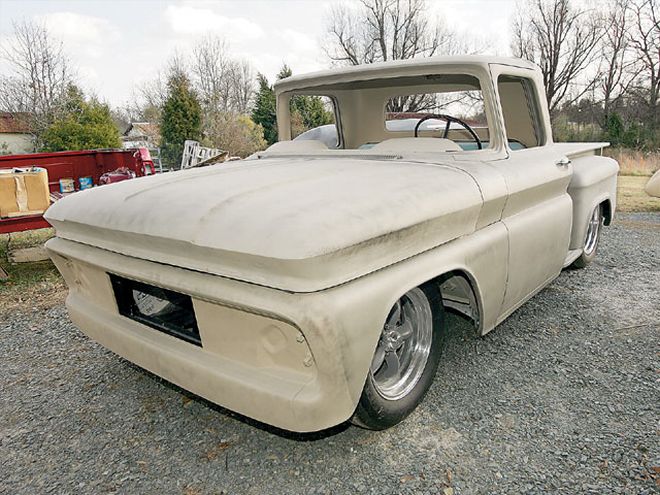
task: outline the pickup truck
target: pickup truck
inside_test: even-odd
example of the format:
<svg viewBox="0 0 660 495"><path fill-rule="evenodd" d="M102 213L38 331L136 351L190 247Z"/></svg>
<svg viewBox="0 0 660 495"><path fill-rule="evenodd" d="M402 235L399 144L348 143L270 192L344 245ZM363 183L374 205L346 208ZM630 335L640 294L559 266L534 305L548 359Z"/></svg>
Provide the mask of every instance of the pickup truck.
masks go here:
<svg viewBox="0 0 660 495"><path fill-rule="evenodd" d="M245 160L147 177L82 192L57 202L45 215L57 231L46 247L70 288L66 303L72 320L85 334L134 363L221 406L279 428L301 432L318 431L349 420L366 428L383 429L399 423L415 409L434 379L448 325L447 311L458 311L473 322L479 336L489 332L568 267L585 268L595 257L603 226L611 223L615 210L618 163L601 155L606 143L554 143L540 69L524 60L486 57L437 57L343 68L282 79L276 86L279 142ZM300 132L300 102L319 97L334 116L334 140L294 139ZM415 125L391 125L395 121L412 119Z"/></svg>

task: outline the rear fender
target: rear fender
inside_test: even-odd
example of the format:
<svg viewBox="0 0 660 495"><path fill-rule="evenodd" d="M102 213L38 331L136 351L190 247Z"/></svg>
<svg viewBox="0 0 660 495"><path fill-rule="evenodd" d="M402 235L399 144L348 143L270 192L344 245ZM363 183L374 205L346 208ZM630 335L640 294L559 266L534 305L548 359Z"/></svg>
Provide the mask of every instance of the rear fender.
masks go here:
<svg viewBox="0 0 660 495"><path fill-rule="evenodd" d="M584 156L573 160L573 176L569 185L568 192L573 202L573 221L570 242L570 249L581 249L584 244L588 222L593 210L599 205L604 203L608 204L607 217L607 225L613 218L616 206L617 175L619 168L618 163L611 158L599 156Z"/></svg>

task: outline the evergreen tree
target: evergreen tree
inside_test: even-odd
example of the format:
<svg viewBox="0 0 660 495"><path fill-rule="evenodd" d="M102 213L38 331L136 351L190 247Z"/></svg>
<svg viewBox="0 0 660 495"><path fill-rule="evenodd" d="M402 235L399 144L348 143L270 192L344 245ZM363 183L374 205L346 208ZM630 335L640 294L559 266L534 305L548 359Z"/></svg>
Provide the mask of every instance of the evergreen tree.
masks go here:
<svg viewBox="0 0 660 495"><path fill-rule="evenodd" d="M328 124L334 123L334 115L324 104L322 98L318 96L304 96L298 95L291 98L291 111L294 121L297 113L303 126L306 130Z"/></svg>
<svg viewBox="0 0 660 495"><path fill-rule="evenodd" d="M613 146L619 145L623 140L626 129L622 120L618 113L612 112L607 116L605 124L606 130L605 134L607 139L610 141Z"/></svg>
<svg viewBox="0 0 660 495"><path fill-rule="evenodd" d="M83 92L74 85L69 85L66 91L62 114L54 120L42 135L43 151L59 151L109 148L117 148L121 146L119 132L113 120L109 107L93 98L86 102Z"/></svg>
<svg viewBox="0 0 660 495"><path fill-rule="evenodd" d="M201 136L201 108L196 95L192 88L188 77L183 71L173 68L168 79L168 94L163 106L161 117L161 151L164 161L171 166L178 166L181 161L183 151L184 141L188 139L199 140Z"/></svg>
<svg viewBox="0 0 660 495"><path fill-rule="evenodd" d="M258 74L257 78L259 87L256 95L254 108L251 115L252 120L263 128L264 138L269 146L278 140L278 134L276 120L276 104L275 95L272 88L268 82L267 78L262 74Z"/></svg>
<svg viewBox="0 0 660 495"><path fill-rule="evenodd" d="M334 115L326 106L320 96L312 96L296 95L290 101L292 132L293 137L309 129L327 124L334 123ZM270 145L277 141L278 137L276 118L276 98L272 87L264 75L258 74L259 89L255 99L255 105L251 117L254 122L262 126L266 142ZM292 76L292 71L288 65L284 64L276 76L279 80Z"/></svg>
<svg viewBox="0 0 660 495"><path fill-rule="evenodd" d="M285 62L277 75L277 80L279 80L292 76L292 71L290 67L289 67Z"/></svg>

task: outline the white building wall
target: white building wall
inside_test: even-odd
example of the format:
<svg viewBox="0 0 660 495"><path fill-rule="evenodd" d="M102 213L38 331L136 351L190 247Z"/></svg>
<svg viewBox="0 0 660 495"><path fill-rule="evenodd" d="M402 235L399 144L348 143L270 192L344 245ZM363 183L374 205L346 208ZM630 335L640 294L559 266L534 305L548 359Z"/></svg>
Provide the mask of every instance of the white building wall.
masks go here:
<svg viewBox="0 0 660 495"><path fill-rule="evenodd" d="M0 133L0 154L21 154L34 152L34 148L31 135L23 133Z"/></svg>

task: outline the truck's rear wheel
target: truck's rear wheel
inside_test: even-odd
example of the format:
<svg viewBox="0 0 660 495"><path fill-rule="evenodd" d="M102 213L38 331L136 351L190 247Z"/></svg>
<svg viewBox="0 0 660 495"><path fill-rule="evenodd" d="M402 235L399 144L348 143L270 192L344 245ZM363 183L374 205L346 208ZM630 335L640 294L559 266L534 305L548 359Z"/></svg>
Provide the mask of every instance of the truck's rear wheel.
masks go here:
<svg viewBox="0 0 660 495"><path fill-rule="evenodd" d="M573 267L578 268L583 268L593 261L596 255L602 227L603 221L602 209L601 205L597 205L593 211L589 221L582 254L573 263Z"/></svg>
<svg viewBox="0 0 660 495"><path fill-rule="evenodd" d="M439 289L437 284L428 284L409 291L401 297L390 311L375 352L365 385L353 419L353 423L366 428L378 430L390 427L400 422L411 413L421 401L432 382L439 362L444 334L445 316Z"/></svg>

